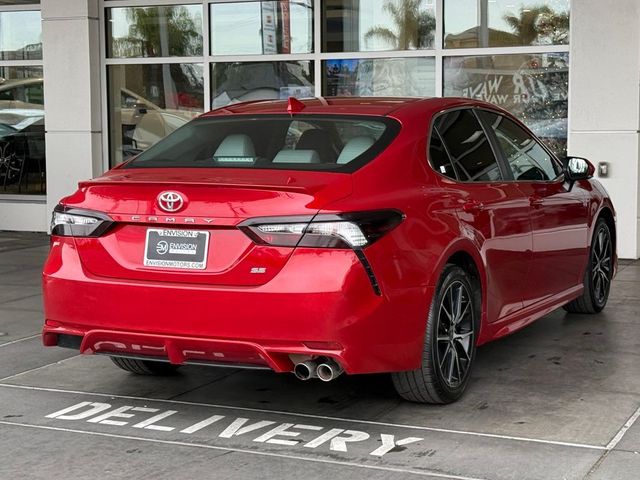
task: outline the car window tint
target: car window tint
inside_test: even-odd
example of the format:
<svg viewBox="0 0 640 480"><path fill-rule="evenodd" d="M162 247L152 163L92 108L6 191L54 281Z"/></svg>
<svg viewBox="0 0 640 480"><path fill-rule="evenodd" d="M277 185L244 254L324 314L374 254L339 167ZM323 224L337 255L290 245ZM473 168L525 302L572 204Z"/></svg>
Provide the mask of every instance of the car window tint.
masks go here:
<svg viewBox="0 0 640 480"><path fill-rule="evenodd" d="M490 144L478 120L473 112L469 110L455 110L437 118L435 126L447 148L460 180L465 181L494 181L502 179L502 175Z"/></svg>
<svg viewBox="0 0 640 480"><path fill-rule="evenodd" d="M545 150L528 132L511 120L501 115L485 112L488 119L497 137L498 141L515 179L519 181L547 181L556 178L560 172L560 168L552 158Z"/></svg>
<svg viewBox="0 0 640 480"><path fill-rule="evenodd" d="M450 159L438 134L435 129L433 129L430 140L429 153L429 162L434 170L443 175L453 179L457 179L456 174Z"/></svg>
<svg viewBox="0 0 640 480"><path fill-rule="evenodd" d="M289 115L275 115L239 116L221 115L201 118L190 122L142 153L129 163L126 168L240 168L309 170L342 172L353 171L372 160L392 141L399 129L399 124L394 120L383 117L331 115L297 115L294 119Z"/></svg>

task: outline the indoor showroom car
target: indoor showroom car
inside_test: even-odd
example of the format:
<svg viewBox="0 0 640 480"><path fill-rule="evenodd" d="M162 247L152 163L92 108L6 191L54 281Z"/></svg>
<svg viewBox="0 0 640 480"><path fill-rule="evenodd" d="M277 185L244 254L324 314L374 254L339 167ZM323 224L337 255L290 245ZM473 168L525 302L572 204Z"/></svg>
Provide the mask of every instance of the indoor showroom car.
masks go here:
<svg viewBox="0 0 640 480"><path fill-rule="evenodd" d="M608 193L594 177L594 166L586 159L571 157L562 162L515 117L490 103L460 98L292 98L287 101L254 101L218 108L191 121L145 151L92 180L81 182L77 191L59 201L52 218L51 249L44 268L44 344L109 356L118 367L137 374L169 374L186 364L268 369L324 384L343 374L390 373L397 393L409 402L452 403L464 395L479 346L510 334L559 308L578 313L598 313L605 307L616 268L616 214Z"/></svg>

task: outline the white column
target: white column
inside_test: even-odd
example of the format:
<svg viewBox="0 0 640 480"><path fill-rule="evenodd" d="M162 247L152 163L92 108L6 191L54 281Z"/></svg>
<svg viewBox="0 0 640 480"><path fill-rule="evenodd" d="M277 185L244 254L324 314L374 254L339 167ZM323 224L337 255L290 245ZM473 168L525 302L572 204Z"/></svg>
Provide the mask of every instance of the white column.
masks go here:
<svg viewBox="0 0 640 480"><path fill-rule="evenodd" d="M47 200L49 213L60 199L76 190L78 181L91 178L103 171L101 126L100 55L98 8L99 0L42 0L44 79L44 88L46 116Z"/></svg>
<svg viewBox="0 0 640 480"><path fill-rule="evenodd" d="M618 253L623 258L640 258L640 252L640 21L640 3L636 0L618 0L614 2L604 2L600 0L580 0L571 2L571 20L569 154L588 158L596 165L600 162L609 162L609 175L599 179L611 194L617 213L618 237Z"/></svg>

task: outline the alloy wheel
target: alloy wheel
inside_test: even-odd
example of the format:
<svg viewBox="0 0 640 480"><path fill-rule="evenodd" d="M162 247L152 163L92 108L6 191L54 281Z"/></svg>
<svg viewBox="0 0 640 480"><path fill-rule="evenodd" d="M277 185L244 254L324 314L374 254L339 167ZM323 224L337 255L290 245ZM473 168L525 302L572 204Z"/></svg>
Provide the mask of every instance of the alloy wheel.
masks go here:
<svg viewBox="0 0 640 480"><path fill-rule="evenodd" d="M447 385L452 388L458 387L465 379L471 365L474 345L474 310L472 297L465 284L459 281L455 281L448 286L442 297L439 307L438 316L436 360L441 376Z"/></svg>
<svg viewBox="0 0 640 480"><path fill-rule="evenodd" d="M595 300L598 305L603 305L607 298L610 286L612 274L612 247L610 235L606 227L599 229L594 242L591 263L592 286Z"/></svg>

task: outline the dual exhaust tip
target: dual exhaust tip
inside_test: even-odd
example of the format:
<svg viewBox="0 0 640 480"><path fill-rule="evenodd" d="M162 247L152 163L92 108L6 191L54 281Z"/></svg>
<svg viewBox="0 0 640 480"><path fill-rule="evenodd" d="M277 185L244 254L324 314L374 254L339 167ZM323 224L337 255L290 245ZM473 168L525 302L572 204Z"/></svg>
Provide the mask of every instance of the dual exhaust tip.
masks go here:
<svg viewBox="0 0 640 480"><path fill-rule="evenodd" d="M298 363L294 366L294 373L297 378L304 381L314 378L318 378L324 382L328 382L333 380L342 374L344 370L341 365L334 360L329 358L324 358L317 360L309 360Z"/></svg>

